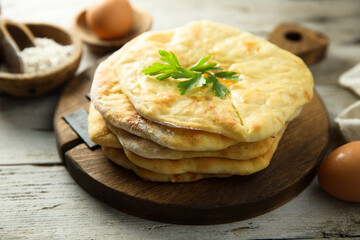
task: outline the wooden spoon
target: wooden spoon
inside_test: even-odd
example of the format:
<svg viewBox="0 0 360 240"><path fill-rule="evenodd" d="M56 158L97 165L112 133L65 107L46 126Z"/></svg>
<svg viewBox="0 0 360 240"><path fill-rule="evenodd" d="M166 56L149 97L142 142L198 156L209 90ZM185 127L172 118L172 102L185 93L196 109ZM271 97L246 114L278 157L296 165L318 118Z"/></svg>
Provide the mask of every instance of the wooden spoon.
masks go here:
<svg viewBox="0 0 360 240"><path fill-rule="evenodd" d="M35 47L34 38L35 38L31 31L30 31L26 25L9 20L10 19L0 18L0 56L2 60L6 66L9 72L14 73L24 73L24 65L20 55L20 53L24 48L31 47Z"/></svg>

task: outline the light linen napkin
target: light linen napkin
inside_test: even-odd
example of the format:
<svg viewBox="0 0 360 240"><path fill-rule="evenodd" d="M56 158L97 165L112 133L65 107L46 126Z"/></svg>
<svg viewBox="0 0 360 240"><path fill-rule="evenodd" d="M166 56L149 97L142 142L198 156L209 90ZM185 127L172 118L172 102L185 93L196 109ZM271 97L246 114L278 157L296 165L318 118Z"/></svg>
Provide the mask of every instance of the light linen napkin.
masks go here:
<svg viewBox="0 0 360 240"><path fill-rule="evenodd" d="M360 63L359 63L352 68L341 75L339 79L339 84L344 87L348 88L355 92L359 97L360 95Z"/></svg>
<svg viewBox="0 0 360 240"><path fill-rule="evenodd" d="M346 141L350 142L351 141L355 141L360 140L360 100L359 100L342 111L335 119L335 121L338 125ZM360 97L360 63L355 66L341 75L339 79L339 84L344 87L348 88L355 92Z"/></svg>
<svg viewBox="0 0 360 240"><path fill-rule="evenodd" d="M339 127L346 141L348 142L360 140L360 101L358 101L348 107L344 110L335 118L335 122L339 125Z"/></svg>

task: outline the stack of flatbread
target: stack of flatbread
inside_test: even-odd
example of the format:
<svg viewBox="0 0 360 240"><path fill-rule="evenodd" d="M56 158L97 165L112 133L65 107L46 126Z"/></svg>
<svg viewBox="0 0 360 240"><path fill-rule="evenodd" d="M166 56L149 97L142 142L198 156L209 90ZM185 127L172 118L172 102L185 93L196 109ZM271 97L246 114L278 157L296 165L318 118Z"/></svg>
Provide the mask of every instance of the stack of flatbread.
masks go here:
<svg viewBox="0 0 360 240"><path fill-rule="evenodd" d="M141 178L152 181L169 182L187 182L210 177L226 177L234 175L247 175L260 171L268 166L288 123L299 114L303 105L311 100L313 92L313 81L311 73L301 59L256 36L232 27L207 21L198 21L173 30L150 32L145 33L130 42L99 65L95 74L91 91L92 102L90 107L88 121L90 138L102 147L104 154L115 163L134 172ZM216 97L209 86L193 89L184 95L180 95L177 85L182 79L169 79L161 81L152 76L146 75L141 71L159 60L159 50L172 51L178 58L181 66L190 67L203 57L211 56L210 62L215 62L226 71L233 71L240 74L242 81L220 80L231 92L223 99Z"/></svg>

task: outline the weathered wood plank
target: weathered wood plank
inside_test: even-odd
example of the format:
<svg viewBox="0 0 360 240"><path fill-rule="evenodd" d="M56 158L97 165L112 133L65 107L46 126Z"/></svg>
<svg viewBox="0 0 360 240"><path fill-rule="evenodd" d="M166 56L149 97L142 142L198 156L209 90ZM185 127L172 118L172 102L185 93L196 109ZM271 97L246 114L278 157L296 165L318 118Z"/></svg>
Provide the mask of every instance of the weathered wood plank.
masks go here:
<svg viewBox="0 0 360 240"><path fill-rule="evenodd" d="M118 211L93 198L80 188L72 179L63 166L46 167L26 166L2 166L0 170L0 180L1 184L0 193L0 239L48 239L51 235L52 239L184 239L246 239L281 238L285 239L302 237L313 238L321 238L326 235L338 237L342 234L351 236L360 235L360 205L349 203L334 199L321 190L316 180L303 192L296 198L276 210L252 219L228 224L205 226L187 226L159 223L141 219Z"/></svg>
<svg viewBox="0 0 360 240"><path fill-rule="evenodd" d="M34 99L19 99L4 95L0 96L0 165L9 164L52 163L59 163L60 161L56 149L56 145L53 130L52 121L54 108L58 99L59 91L58 92L42 97Z"/></svg>

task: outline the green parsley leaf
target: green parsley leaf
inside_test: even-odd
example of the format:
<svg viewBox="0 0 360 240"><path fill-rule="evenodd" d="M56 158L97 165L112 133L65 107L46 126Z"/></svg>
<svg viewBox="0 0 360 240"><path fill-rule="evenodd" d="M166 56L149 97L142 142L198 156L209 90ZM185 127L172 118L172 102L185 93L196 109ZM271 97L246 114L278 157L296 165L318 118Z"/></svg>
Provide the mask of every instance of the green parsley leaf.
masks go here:
<svg viewBox="0 0 360 240"><path fill-rule="evenodd" d="M177 59L177 58L173 52L171 52L169 53L163 50L159 50L159 54L163 57L159 60L166 62L175 67L180 67L179 63Z"/></svg>
<svg viewBox="0 0 360 240"><path fill-rule="evenodd" d="M221 70L223 69L214 67L218 64L216 63L212 63L205 65L203 64L206 62L210 59L210 56L203 58L198 61L195 65L190 68L191 71L203 72L207 71L216 70Z"/></svg>
<svg viewBox="0 0 360 240"><path fill-rule="evenodd" d="M150 66L142 70L145 75L156 76L156 79L160 80L164 80L170 77L174 79L189 79L181 82L177 85L182 96L194 88L210 86L212 83L212 91L218 98L224 99L227 93L230 93L229 89L217 79L220 78L236 81L240 81L241 79L236 72L226 71L222 71L223 69L219 67L216 67L217 63L211 63L205 64L210 60L210 56L205 57L200 59L198 62L188 69L181 67L176 56L173 52L167 52L163 50L158 50L161 57L160 60L168 64L158 63L154 63ZM215 73L210 71L218 71Z"/></svg>
<svg viewBox="0 0 360 240"><path fill-rule="evenodd" d="M173 66L168 64L156 63L155 63L151 66L150 66L142 71L143 73L147 75L153 76L160 75L156 78L159 80L163 80L166 79L171 76L172 73L178 70Z"/></svg>
<svg viewBox="0 0 360 240"><path fill-rule="evenodd" d="M195 72L188 70L190 69L183 68L179 68L177 72L172 73L171 77L175 79L192 78L197 78L195 77L202 75L199 73Z"/></svg>
<svg viewBox="0 0 360 240"><path fill-rule="evenodd" d="M236 72L226 71L228 72L219 72L215 73L215 76L219 78L223 78L236 81L240 81L241 79L240 77L239 79L239 75L238 77Z"/></svg>
<svg viewBox="0 0 360 240"><path fill-rule="evenodd" d="M206 82L206 81L201 75L200 73L189 80L181 82L176 86L180 89L180 94L183 95L185 94L192 89L196 87L200 87L204 85Z"/></svg>
<svg viewBox="0 0 360 240"><path fill-rule="evenodd" d="M216 74L210 74L206 79L208 86L211 82L212 84L212 92L216 94L216 96L222 99L224 99L227 93L230 93L229 89L226 86L219 82L215 75Z"/></svg>

